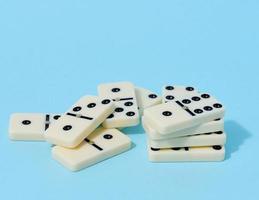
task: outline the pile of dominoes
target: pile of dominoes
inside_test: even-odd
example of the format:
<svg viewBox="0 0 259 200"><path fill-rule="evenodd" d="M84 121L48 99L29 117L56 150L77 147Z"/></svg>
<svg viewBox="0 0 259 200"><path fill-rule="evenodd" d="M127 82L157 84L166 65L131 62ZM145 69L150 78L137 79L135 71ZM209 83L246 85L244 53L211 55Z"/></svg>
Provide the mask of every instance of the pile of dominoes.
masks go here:
<svg viewBox="0 0 259 200"><path fill-rule="evenodd" d="M81 98L66 111L62 114L28 113L13 113L10 118L9 136L11 140L34 141L46 141L52 144L52 157L64 166L72 171L77 171L131 149L131 139L123 133L123 128L135 126L139 124L142 118L142 124L148 136L148 148L149 160L155 162L198 161L218 161L223 160L225 155L224 146L226 139L223 120L224 114L224 107L213 97L206 93L200 93L192 87L176 86L166 86L163 88L162 97L144 88L136 87L131 82L118 82L114 83L99 84L98 88L98 96L94 96L88 95Z"/></svg>
<svg viewBox="0 0 259 200"><path fill-rule="evenodd" d="M166 162L189 161L219 161L224 160L225 154L225 150L224 145L226 141L226 135L224 131L224 108L222 104L218 102L215 98L208 94L199 92L192 87L176 86L169 86L162 87L162 104L145 109L144 114L142 117L142 125L148 136L148 150L149 160L155 162Z"/></svg>

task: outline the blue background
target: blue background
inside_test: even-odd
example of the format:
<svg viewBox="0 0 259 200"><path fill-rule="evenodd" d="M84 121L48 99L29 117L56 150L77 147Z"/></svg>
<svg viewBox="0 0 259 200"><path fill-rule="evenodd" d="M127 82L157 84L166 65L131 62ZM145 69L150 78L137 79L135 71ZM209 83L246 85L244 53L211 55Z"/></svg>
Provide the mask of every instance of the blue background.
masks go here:
<svg viewBox="0 0 259 200"><path fill-rule="evenodd" d="M259 199L259 165L258 146L259 142L258 113L259 96L258 92L259 42L259 2L255 0L220 0L154 1L150 0L142 1L137 0L125 1L118 0L102 1L85 1L81 0L67 1L46 0L42 1L28 0L18 1L10 0L6 1L0 0L0 89L1 93L0 146L0 193L1 199L103 199L217 199ZM158 164L151 163L147 160L146 145L146 137L141 127L127 128L125 131L136 145L132 150L76 173L68 171L51 158L50 145L43 142L13 142L8 140L8 126L10 112L63 112L83 94L96 94L97 85L104 82L114 82L123 80L131 81L137 85L159 92L162 86L168 83L190 85L211 93L218 97L227 106L226 129L228 136L226 161L218 163L180 163Z"/></svg>

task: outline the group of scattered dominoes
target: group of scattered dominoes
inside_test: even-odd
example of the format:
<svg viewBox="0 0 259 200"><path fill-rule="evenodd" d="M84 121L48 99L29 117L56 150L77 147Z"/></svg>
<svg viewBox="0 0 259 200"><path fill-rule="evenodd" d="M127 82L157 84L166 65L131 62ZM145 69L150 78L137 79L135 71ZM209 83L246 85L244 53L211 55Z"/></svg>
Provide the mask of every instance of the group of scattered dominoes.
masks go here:
<svg viewBox="0 0 259 200"><path fill-rule="evenodd" d="M89 166L123 152L131 148L131 141L129 137L122 133L119 129L138 125L142 115L142 123L144 128L148 135L149 147L148 146L149 158L152 161L215 161L224 159L224 145L226 138L223 128L224 107L208 94L202 94L190 87L174 86L166 86L163 90L162 98L147 89L135 87L131 82L118 82L112 83L102 84L98 86L98 96L85 96L80 99L69 109L65 113L61 114L23 113L16 113L12 114L10 120L9 135L12 140L45 140L52 144L52 154L53 158L72 171L76 171Z"/></svg>

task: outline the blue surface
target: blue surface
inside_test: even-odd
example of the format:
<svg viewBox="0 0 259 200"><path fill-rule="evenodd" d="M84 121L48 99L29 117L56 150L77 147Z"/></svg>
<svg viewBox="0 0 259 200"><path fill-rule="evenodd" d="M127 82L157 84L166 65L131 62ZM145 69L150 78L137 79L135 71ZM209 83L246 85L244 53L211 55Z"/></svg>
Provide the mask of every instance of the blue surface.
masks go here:
<svg viewBox="0 0 259 200"><path fill-rule="evenodd" d="M0 146L0 199L24 199L28 200L41 199L69 199L190 199L194 200L211 199L259 199L259 165L258 146L259 142L258 113L259 96L258 92L259 40L259 2L255 0L205 1L198 0L176 1L114 1L49 1L25 1L0 0L0 89L1 93ZM147 161L146 138L141 127L128 128L126 131L136 145L132 150L79 172L73 174L51 159L49 144L38 142L13 142L8 140L8 124L10 112L64 112L76 99L85 94L96 94L96 88L99 83L129 80L140 86L159 92L161 87L168 83L190 85L211 92L227 106L226 129L228 136L226 161L218 163L186 163L154 164Z"/></svg>

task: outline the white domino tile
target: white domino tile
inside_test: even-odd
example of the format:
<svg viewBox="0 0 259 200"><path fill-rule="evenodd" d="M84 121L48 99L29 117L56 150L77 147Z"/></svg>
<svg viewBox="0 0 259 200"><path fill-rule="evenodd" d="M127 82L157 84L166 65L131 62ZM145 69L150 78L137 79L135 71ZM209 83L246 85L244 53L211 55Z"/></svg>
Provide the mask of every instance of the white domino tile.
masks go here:
<svg viewBox="0 0 259 200"><path fill-rule="evenodd" d="M195 95L185 96L185 98L172 102L161 104L145 109L144 114L145 119L147 123L152 124L153 128L157 130L161 134L171 134L172 131L177 131L189 128L224 117L225 110L222 104L220 103L214 98L208 94L202 94L198 93Z"/></svg>
<svg viewBox="0 0 259 200"><path fill-rule="evenodd" d="M194 147L174 148L167 148L163 149L153 148L149 146L148 147L148 156L150 161L153 162L180 162L209 161L220 161L224 160L225 156L225 150L224 146L218 146L198 147Z"/></svg>
<svg viewBox="0 0 259 200"><path fill-rule="evenodd" d="M114 110L115 106L112 100L98 97L94 96L84 96L75 103L65 114L61 115L60 119L53 123L46 131L45 136L46 140L52 144L70 148L73 148L80 144L84 139L86 137L96 129Z"/></svg>
<svg viewBox="0 0 259 200"><path fill-rule="evenodd" d="M162 102L165 103L173 101L175 101L189 95L193 95L197 94L198 91L193 87L191 86L183 86L167 85L162 88Z"/></svg>
<svg viewBox="0 0 259 200"><path fill-rule="evenodd" d="M220 132L202 134L198 135L186 136L175 138L168 139L162 140L153 140L149 138L148 141L151 147L158 148L162 148L181 147L185 147L202 146L206 146L225 145L226 141L226 136L225 132L224 132L218 131Z"/></svg>
<svg viewBox="0 0 259 200"><path fill-rule="evenodd" d="M136 96L135 92L135 88L133 84L129 82L115 82L117 83L112 83L100 84L98 87L98 93L100 97L112 99L115 103L116 108L115 109L113 113L103 122L102 126L106 128L121 128L133 126L138 125L140 120L139 118L139 114Z"/></svg>
<svg viewBox="0 0 259 200"><path fill-rule="evenodd" d="M221 131L222 133L224 130L224 120L222 119L216 120L202 124L186 129L185 129L178 131L174 131L168 134L161 134L154 129L151 124L147 123L144 116L143 118L142 116L142 125L149 138L153 140L163 140L180 137L185 136L195 135L207 133L217 132Z"/></svg>
<svg viewBox="0 0 259 200"><path fill-rule="evenodd" d="M149 107L151 107L153 106L161 103L162 99L159 95L147 89L139 87L136 87L135 90L137 101L138 106L140 115L142 115L144 110Z"/></svg>
<svg viewBox="0 0 259 200"><path fill-rule="evenodd" d="M95 164L106 159L121 153L131 148L131 142L130 138L118 130L116 129L112 129L98 128L90 135L77 147L73 149L66 148L58 146L52 147L52 154L53 158L67 168L72 171L77 171Z"/></svg>
<svg viewBox="0 0 259 200"><path fill-rule="evenodd" d="M9 138L13 140L34 141L44 141L45 139L44 135L46 130L47 130L52 122L57 120L61 116L58 114L53 114L33 113L15 113L10 116L9 132Z"/></svg>

